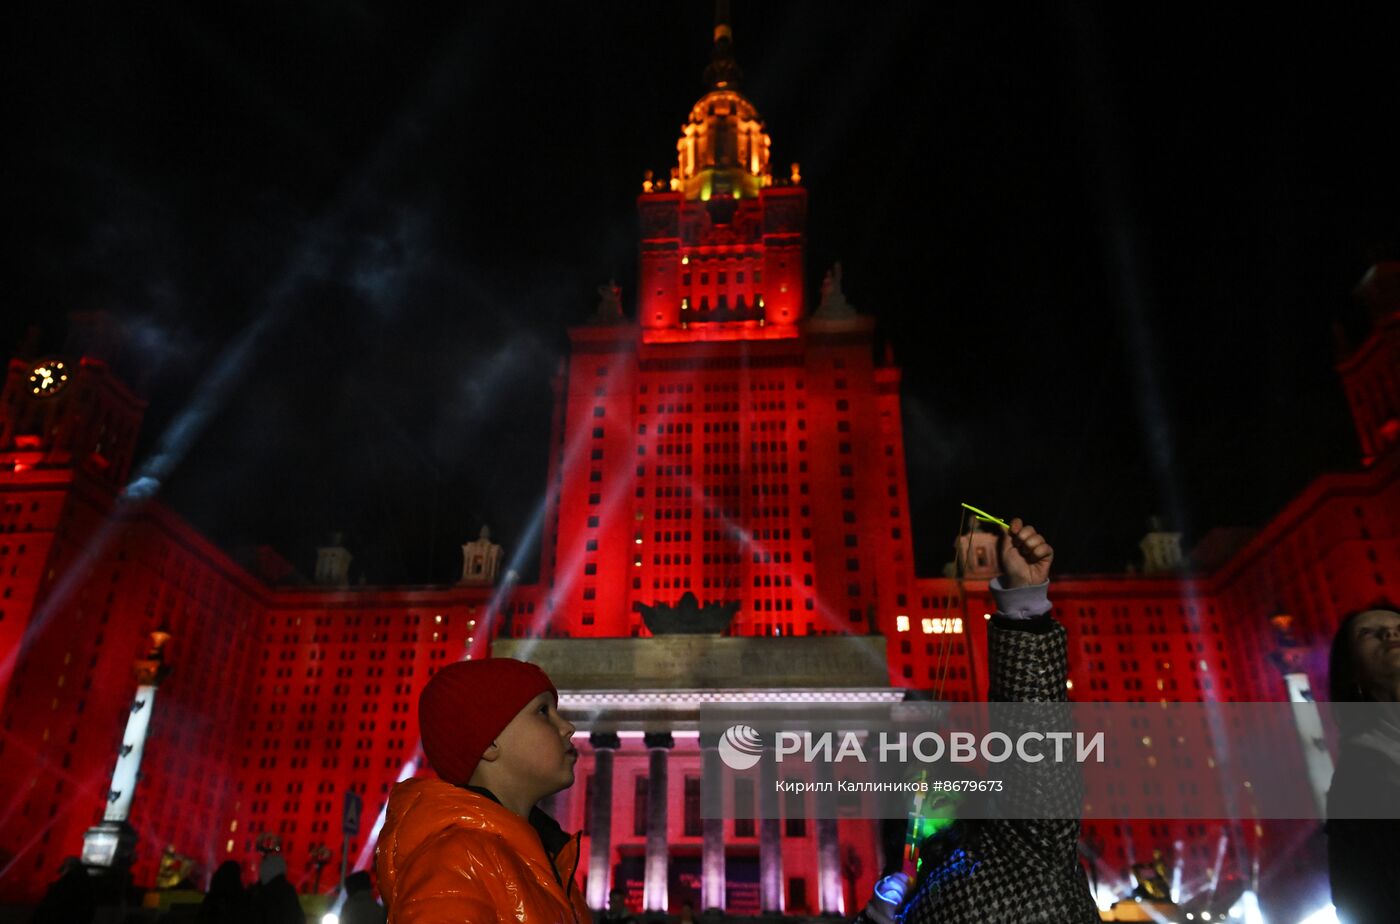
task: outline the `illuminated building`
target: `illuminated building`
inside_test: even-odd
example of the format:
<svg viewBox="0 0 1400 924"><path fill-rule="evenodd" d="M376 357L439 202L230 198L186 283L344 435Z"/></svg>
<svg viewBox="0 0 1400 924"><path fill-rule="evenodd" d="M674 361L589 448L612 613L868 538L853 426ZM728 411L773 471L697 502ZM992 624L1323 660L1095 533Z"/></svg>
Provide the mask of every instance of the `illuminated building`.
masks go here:
<svg viewBox="0 0 1400 924"><path fill-rule="evenodd" d="M874 348L874 318L847 305L835 269L819 294L804 291L805 190L798 169L772 170L770 140L754 105L741 94L727 27L720 26L705 92L683 124L672 178L645 181L638 203L641 235L635 318L625 317L617 290L607 287L593 320L570 331L571 357L557 378L540 583L525 587L497 578L501 552L485 535L465 547L462 581L450 587L355 587L348 584L349 550L332 541L319 554L314 585L287 583L285 562L237 563L159 502L122 497L143 404L97 359L28 356L12 361L0 406L0 758L0 897L32 900L64 856L80 851L83 832L102 818L130 701L130 666L152 628L168 626L176 670L161 688L131 822L138 832L136 877L148 882L167 842L212 869L227 857L252 865L259 833L281 835L293 879L310 884L313 847L338 844L341 792L354 789L374 819L396 777L417 770L415 699L436 665L497 650L540 655L617 651L674 640L650 639L638 604L737 603L727 636L696 643L762 645L794 655L787 672L745 685L732 675L707 677L712 690L784 697L889 696L910 688L948 699L975 699L986 687L984 619L995 558L986 533L964 535L969 571L963 579L914 574L897 366ZM1188 574L1172 534L1154 531L1143 574L1064 576L1053 596L1070 635L1073 696L1106 700L1283 699L1282 679L1262 655L1274 645L1270 618L1286 612L1316 650L1344 612L1395 592L1400 575L1396 358L1400 336L1395 264L1378 266L1363 288L1374 328L1338 365L1360 433L1364 468L1320 476L1249 540L1206 543L1220 552ZM636 709L634 727L582 743L578 785L554 804L566 826L610 831L590 870L590 896L606 893L604 876L673 907L688 889L738 908L854 910L880 869L871 825L725 823L718 862L693 798L706 750L689 729L647 725L649 708L693 706L656 671L637 674L630 690L575 684L573 705ZM1120 870L1181 838L1192 869L1215 859L1218 825L1128 821L1091 832L1105 870ZM858 650L884 663L880 677L822 676L808 669L829 648L837 658ZM371 828L351 841L351 863L364 866Z"/></svg>

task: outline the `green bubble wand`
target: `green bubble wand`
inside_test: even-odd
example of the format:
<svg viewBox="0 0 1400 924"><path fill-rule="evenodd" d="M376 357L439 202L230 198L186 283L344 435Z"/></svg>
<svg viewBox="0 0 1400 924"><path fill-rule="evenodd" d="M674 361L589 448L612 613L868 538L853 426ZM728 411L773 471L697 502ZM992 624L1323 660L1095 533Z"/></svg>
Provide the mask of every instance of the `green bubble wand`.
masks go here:
<svg viewBox="0 0 1400 924"><path fill-rule="evenodd" d="M974 514L978 519L998 525L1009 531L1010 527L1007 522L967 503L963 502L961 506Z"/></svg>

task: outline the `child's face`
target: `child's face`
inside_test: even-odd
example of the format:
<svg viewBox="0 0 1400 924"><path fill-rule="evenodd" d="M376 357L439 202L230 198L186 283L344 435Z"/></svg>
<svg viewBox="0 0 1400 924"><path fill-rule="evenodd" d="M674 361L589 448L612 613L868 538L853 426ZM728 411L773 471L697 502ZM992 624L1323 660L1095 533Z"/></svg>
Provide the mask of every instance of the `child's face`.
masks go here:
<svg viewBox="0 0 1400 924"><path fill-rule="evenodd" d="M530 701L495 739L501 753L497 765L525 790L539 793L538 799L572 786L578 752L571 742L575 727L557 713L555 695L543 691Z"/></svg>

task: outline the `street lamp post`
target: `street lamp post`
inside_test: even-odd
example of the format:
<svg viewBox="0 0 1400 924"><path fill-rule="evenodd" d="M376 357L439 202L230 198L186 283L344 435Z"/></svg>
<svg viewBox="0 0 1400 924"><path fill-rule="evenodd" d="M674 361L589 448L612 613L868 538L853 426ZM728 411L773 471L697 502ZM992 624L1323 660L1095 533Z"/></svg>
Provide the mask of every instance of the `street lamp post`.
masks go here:
<svg viewBox="0 0 1400 924"><path fill-rule="evenodd" d="M133 860L137 836L128 820L153 711L157 689L169 672L169 665L164 662L163 649L172 636L163 626L151 632L151 646L145 656L133 663L137 690L130 708L111 783L107 795L107 805L102 822L85 831L82 861L96 872L125 873Z"/></svg>
<svg viewBox="0 0 1400 924"><path fill-rule="evenodd" d="M1308 775L1309 786L1320 816L1326 818L1326 797L1333 771L1333 763L1326 743L1321 716L1306 669L1307 648L1296 640L1294 616L1279 613L1269 620L1274 629L1276 646L1270 657L1282 675L1293 710L1296 730Z"/></svg>

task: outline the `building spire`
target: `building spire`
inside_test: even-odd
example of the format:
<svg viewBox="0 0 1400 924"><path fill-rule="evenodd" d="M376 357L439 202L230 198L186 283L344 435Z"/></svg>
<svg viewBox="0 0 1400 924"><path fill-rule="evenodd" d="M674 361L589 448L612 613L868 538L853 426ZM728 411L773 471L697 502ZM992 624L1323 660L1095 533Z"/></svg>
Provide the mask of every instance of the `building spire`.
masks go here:
<svg viewBox="0 0 1400 924"><path fill-rule="evenodd" d="M742 72L734 56L732 28L730 24L730 5L728 0L716 0L716 8L714 32L714 42L711 60L703 72L703 79L708 89L737 89L742 78Z"/></svg>

